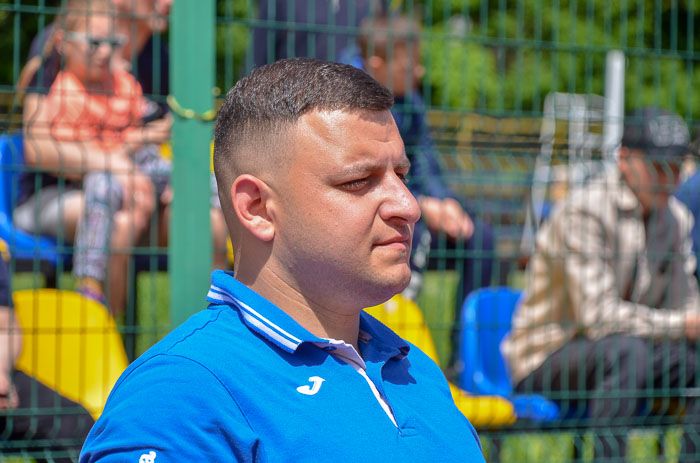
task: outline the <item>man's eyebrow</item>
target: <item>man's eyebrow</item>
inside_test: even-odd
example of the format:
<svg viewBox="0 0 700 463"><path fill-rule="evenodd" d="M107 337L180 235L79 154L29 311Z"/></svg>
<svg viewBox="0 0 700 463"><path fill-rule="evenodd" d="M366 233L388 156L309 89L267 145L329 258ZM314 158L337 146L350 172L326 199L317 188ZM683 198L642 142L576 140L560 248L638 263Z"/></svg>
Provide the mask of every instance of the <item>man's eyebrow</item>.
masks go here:
<svg viewBox="0 0 700 463"><path fill-rule="evenodd" d="M339 175L347 176L364 174L370 172L384 168L384 163L368 161L370 162L361 162L345 166L340 170ZM394 168L400 170L410 170L411 164L410 160L406 157L404 157L397 162Z"/></svg>

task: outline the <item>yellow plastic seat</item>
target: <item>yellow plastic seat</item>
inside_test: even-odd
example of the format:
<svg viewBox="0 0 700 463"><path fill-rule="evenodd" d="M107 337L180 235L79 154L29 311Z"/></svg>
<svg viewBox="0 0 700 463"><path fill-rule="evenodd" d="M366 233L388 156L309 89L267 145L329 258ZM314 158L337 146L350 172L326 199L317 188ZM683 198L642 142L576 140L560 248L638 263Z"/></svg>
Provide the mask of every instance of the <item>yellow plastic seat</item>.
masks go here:
<svg viewBox="0 0 700 463"><path fill-rule="evenodd" d="M123 343L113 319L104 306L75 292L49 289L15 291L13 295L15 310L23 335L23 345L17 368L51 388L67 398L83 405L95 419L99 417L109 394L119 376L128 365Z"/></svg>
<svg viewBox="0 0 700 463"><path fill-rule="evenodd" d="M418 347L433 360L439 364L436 348L430 331L424 319L421 309L412 301L398 294L384 304L366 309L367 312L392 329L400 336ZM450 382L450 389L456 405L475 427L494 427L508 425L516 421L516 416L512 403L500 396L472 396Z"/></svg>

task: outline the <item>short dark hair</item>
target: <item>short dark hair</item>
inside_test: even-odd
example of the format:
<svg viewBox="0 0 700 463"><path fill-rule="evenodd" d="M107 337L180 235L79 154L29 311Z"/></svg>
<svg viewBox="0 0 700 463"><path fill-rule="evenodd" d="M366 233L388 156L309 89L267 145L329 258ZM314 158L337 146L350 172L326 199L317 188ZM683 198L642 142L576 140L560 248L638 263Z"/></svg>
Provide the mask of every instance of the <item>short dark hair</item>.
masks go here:
<svg viewBox="0 0 700 463"><path fill-rule="evenodd" d="M298 121L301 116L314 110L383 111L390 109L393 103L392 93L365 72L352 66L333 62L326 62L308 58L291 58L277 61L253 70L249 75L240 79L228 93L218 115L214 131L214 168L220 187L228 188L240 171L240 160L236 158L243 147L253 146L258 153L263 155L276 148L276 136Z"/></svg>

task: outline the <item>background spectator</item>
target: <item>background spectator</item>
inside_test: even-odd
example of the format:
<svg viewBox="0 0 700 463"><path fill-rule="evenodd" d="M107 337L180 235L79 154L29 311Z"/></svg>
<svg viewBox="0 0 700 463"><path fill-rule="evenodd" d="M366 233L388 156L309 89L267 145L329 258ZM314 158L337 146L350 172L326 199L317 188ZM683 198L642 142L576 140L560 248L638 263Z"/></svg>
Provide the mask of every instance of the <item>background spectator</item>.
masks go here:
<svg viewBox="0 0 700 463"><path fill-rule="evenodd" d="M557 400L559 391L585 391L593 422L609 425L611 418L634 417L641 405L650 409L654 390L696 387L698 356L696 341L700 333L700 301L689 241L690 213L673 195L683 157L690 151L688 130L681 117L656 109L646 109L627 121L619 154L618 169L603 175L574 191L556 208L537 233L535 253L528 266L528 284L523 302L515 316L511 333L502 346L519 392L539 391ZM685 422L682 453L696 456L700 411L700 401L684 396ZM624 455L627 421L620 420L621 428L597 434L600 453L607 457Z"/></svg>
<svg viewBox="0 0 700 463"><path fill-rule="evenodd" d="M25 107L25 130L26 160L47 172L23 174L22 190L14 216L17 226L28 231L64 237L70 242L75 237L74 273L79 291L100 301L105 302L105 284L109 278L109 306L117 313L124 307L129 250L139 239L148 225L157 202L164 207L161 226L163 240L167 239L167 209L172 197L169 187L170 163L160 157L159 144L169 139L170 116L153 120L151 107L143 97L140 85L124 68L120 49L129 43L125 35L111 33L117 29L110 2L74 1L66 15L59 17L50 41L60 52L65 68L58 73L47 96L36 98L34 104ZM215 267L225 267L225 225L218 208L218 200L212 183L213 210L211 214L216 248ZM110 269L107 273L107 255L112 248ZM40 192L35 191L37 183L42 186Z"/></svg>
<svg viewBox="0 0 700 463"><path fill-rule="evenodd" d="M55 442L68 441L81 442L87 435L94 422L89 413L80 405L60 396L54 391L22 372L14 368L22 347L22 333L12 308L10 288L10 277L8 265L9 256L6 243L0 239L0 436L9 441L22 441L28 443L26 450L34 451L32 442L51 441ZM53 450L70 451L77 455L81 445L65 445L57 444L49 447ZM54 458L51 461L65 463L73 460L69 458ZM47 447L40 443L35 449L45 451ZM54 415L53 410L59 406L63 413ZM8 414L1 413L8 410L19 413ZM21 413L29 410L32 413Z"/></svg>
<svg viewBox="0 0 700 463"><path fill-rule="evenodd" d="M130 73L115 65L116 51L128 38L114 33L114 14L109 1L73 1L56 21L58 25L49 41L59 51L65 66L56 76L47 95L24 107L25 161L39 170L22 173L21 190L14 216L16 226L28 232L63 237L70 243L75 238L74 274L78 279L78 287L86 294L103 302L104 286L107 275L107 249L111 245L122 252L112 254L110 277L110 306L116 311L123 306L126 283L126 250L135 243L148 224L154 205L154 186L148 176L135 167L141 156L135 158L131 155L146 148L148 157L158 156L147 144L164 141L169 137L170 118L142 125L141 117L145 108L140 87Z"/></svg>

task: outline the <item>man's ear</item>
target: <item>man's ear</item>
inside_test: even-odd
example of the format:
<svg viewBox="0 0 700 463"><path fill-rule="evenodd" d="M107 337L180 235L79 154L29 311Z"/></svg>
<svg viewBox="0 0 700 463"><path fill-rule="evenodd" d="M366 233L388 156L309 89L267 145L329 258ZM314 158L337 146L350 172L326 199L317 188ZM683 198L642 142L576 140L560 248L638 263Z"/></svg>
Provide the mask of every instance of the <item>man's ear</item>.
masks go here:
<svg viewBox="0 0 700 463"><path fill-rule="evenodd" d="M270 197L272 191L264 181L252 175L246 174L236 178L231 187L230 192L232 205L235 213L239 221L249 232L262 241L270 241L274 238L275 232L275 227L268 210Z"/></svg>

